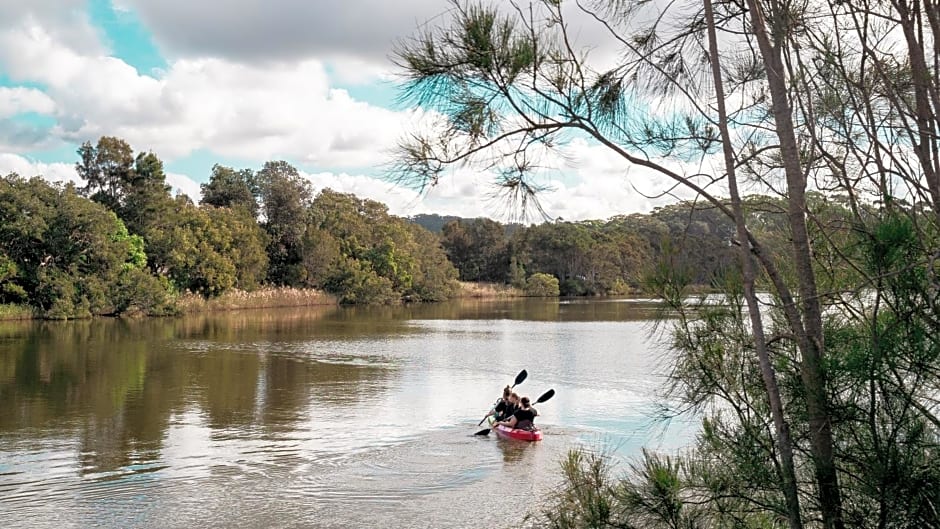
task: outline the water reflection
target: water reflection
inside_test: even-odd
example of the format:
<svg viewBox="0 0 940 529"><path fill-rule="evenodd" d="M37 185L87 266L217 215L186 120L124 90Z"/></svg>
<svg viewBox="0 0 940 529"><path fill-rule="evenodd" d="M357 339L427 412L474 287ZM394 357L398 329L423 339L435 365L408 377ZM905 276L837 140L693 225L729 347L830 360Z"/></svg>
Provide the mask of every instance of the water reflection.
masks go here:
<svg viewBox="0 0 940 529"><path fill-rule="evenodd" d="M51 527L65 515L72 525L165 527L201 525L256 527L297 524L318 526L325 515L339 526L470 526L482 504L508 497L515 489L542 490L556 480L558 456L587 434L635 435L656 382L652 375L660 354L647 340L646 321L656 305L615 301L509 300L387 307L295 309L235 312L170 319L0 323L0 527L13 520L37 520L26 527ZM534 398L552 386L559 393L539 409L548 442L534 444L471 436L494 396L525 366L531 375L519 391ZM264 505L290 498L290 507L273 513ZM362 501L381 506L347 513L346 506Z"/></svg>

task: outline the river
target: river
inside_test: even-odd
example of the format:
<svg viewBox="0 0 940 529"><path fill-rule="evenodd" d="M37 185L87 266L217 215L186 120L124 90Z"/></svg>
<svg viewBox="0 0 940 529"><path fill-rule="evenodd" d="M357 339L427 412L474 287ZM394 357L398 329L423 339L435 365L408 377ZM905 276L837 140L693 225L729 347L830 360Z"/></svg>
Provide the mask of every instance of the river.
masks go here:
<svg viewBox="0 0 940 529"><path fill-rule="evenodd" d="M226 528L331 527L429 528L518 527L525 511L535 512L559 482L559 461L570 448L582 445L608 450L617 459L635 456L643 445L669 451L689 442L693 422L665 425L653 419L668 354L651 335L655 305L641 300L560 301L528 299L359 308L324 307L247 311L162 319L61 322L0 322L0 528ZM517 391L534 399L552 387L556 396L538 406L544 441L527 443L475 435L477 424L502 389L523 368L530 374Z"/></svg>

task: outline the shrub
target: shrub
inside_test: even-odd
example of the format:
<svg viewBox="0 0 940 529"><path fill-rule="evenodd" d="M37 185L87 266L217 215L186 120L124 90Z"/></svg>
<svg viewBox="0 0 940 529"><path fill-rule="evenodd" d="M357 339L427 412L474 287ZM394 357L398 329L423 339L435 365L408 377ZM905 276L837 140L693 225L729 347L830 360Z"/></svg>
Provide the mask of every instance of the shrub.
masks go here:
<svg viewBox="0 0 940 529"><path fill-rule="evenodd" d="M536 273L529 277L525 289L526 296L537 297L558 297L560 292L558 279L551 275L543 273Z"/></svg>

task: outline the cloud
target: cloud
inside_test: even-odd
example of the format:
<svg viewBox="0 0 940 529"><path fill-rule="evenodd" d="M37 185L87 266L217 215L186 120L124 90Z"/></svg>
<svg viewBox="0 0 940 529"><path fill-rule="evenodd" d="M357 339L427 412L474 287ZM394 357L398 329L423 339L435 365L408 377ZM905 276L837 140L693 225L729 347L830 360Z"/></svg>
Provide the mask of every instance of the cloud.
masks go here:
<svg viewBox="0 0 940 529"><path fill-rule="evenodd" d="M362 82L368 76L378 76L393 69L390 59L395 42L415 36L421 28L447 24L447 13L454 7L446 0L349 0L337 1L315 0L200 0L121 0L115 4L119 10L133 10L153 33L160 48L177 58L215 57L240 62L264 63L291 62L314 56L339 66L348 74L350 62L361 64L355 76L344 75L344 80ZM571 1L563 5L576 47L588 49L605 64L616 57L614 41L603 27ZM515 17L515 10L506 3L492 2Z"/></svg>
<svg viewBox="0 0 940 529"><path fill-rule="evenodd" d="M0 2L0 31L26 24L43 24L54 39L81 53L101 53L105 49L99 39L98 32L92 25L87 14L87 0L13 0Z"/></svg>
<svg viewBox="0 0 940 529"><path fill-rule="evenodd" d="M82 186L83 182L78 176L73 164L61 163L46 163L30 160L20 155L9 153L0 153L0 175L6 175L14 173L26 178L40 176L47 180L54 182L72 182Z"/></svg>
<svg viewBox="0 0 940 529"><path fill-rule="evenodd" d="M416 26L449 5L439 0L316 2L273 1L258 13L258 2L209 0L202 2L119 0L116 9L133 10L166 46L177 53L164 70L145 74L110 54L88 22L83 0L39 0L0 6L0 46L0 71L22 86L0 89L0 154L0 170L63 180L77 179L71 164L42 164L15 154L96 140L101 134L122 137L138 151L152 151L168 162L198 151L258 164L270 159L286 159L302 168L317 188L327 187L384 202L394 214L439 213L509 219L516 215L496 194L491 174L461 168L423 195L359 173L387 162L387 155L403 133L423 126L434 115L416 111L398 112L359 101L335 85L337 76L352 84L372 82L385 71L392 38L413 34ZM540 195L548 216L577 220L641 211L676 199L643 197L667 189L672 183L646 169L631 167L608 150L576 141L567 150L572 161L558 158L546 176L553 187ZM190 175L171 173L166 176L173 187L198 201L199 185ZM25 112L50 116L56 124L42 127L5 121ZM694 172L694 168L673 164L677 171ZM326 57L344 57L341 61L327 62Z"/></svg>
<svg viewBox="0 0 940 529"><path fill-rule="evenodd" d="M123 0L118 4L123 9L133 9L147 27L152 30L161 48L178 57L217 57L236 61L263 62L293 61L313 56L326 57L365 58L372 62L384 62L395 40L411 34L417 25L448 8L447 2L440 0L407 0L385 1L363 0L327 1L291 0L202 0L195 2L191 0Z"/></svg>
<svg viewBox="0 0 940 529"><path fill-rule="evenodd" d="M55 108L55 103L49 96L38 90L29 88L17 87L10 88L0 86L0 118L5 118L14 116L23 113L30 113L49 114L53 112Z"/></svg>
<svg viewBox="0 0 940 529"><path fill-rule="evenodd" d="M175 195L182 194L187 195L193 202L198 204L201 199L201 193L200 184L189 177L185 175L176 173L168 172L166 175L166 183L171 186L171 193Z"/></svg>
<svg viewBox="0 0 940 529"><path fill-rule="evenodd" d="M344 90L334 88L322 62L315 60L263 65L242 64L220 59L182 59L174 62L158 77L139 74L136 69L117 58L99 54L82 55L64 45L42 26L31 22L0 32L0 65L15 81L41 83L45 91L14 88L5 96L11 109L14 94L20 111L25 104L52 112L58 123L47 134L69 144L93 141L103 134L122 137L139 150L152 150L162 157L174 159L200 149L241 159L290 159L306 167L359 168L385 163L386 155L406 126L421 119L421 112L396 112L355 100ZM0 92L0 117L5 97Z"/></svg>

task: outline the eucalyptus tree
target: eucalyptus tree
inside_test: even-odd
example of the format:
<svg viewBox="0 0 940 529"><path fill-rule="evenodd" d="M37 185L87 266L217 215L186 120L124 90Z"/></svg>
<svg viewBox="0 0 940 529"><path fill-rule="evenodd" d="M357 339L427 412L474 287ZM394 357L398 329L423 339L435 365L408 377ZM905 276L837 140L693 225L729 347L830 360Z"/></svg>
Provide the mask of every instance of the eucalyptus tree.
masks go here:
<svg viewBox="0 0 940 529"><path fill-rule="evenodd" d="M298 170L286 161L268 161L254 177L260 200L261 224L269 236L268 249L269 268L268 273L268 281L277 285L297 286L303 283L305 271L302 264L304 233L307 223L307 212L313 197L311 184L301 176Z"/></svg>
<svg viewBox="0 0 940 529"><path fill-rule="evenodd" d="M89 142L84 142L78 150L80 161L75 165L78 176L84 180L86 184L82 191L89 197L116 212L120 209L124 202L127 186L133 177L135 158L131 146L125 141L119 138L107 136L102 136L94 146Z"/></svg>
<svg viewBox="0 0 940 529"><path fill-rule="evenodd" d="M246 209L253 217L257 217L259 209L256 196L258 193L254 171L248 169L236 170L229 167L216 164L212 168L208 183L200 184L202 195L201 203L219 207L241 207Z"/></svg>

